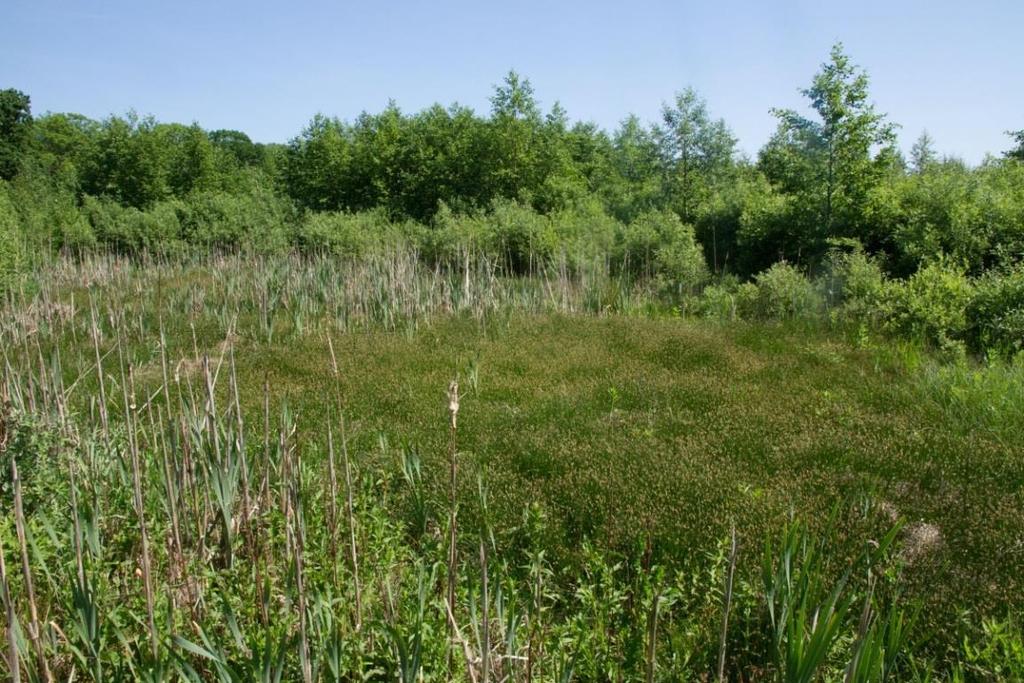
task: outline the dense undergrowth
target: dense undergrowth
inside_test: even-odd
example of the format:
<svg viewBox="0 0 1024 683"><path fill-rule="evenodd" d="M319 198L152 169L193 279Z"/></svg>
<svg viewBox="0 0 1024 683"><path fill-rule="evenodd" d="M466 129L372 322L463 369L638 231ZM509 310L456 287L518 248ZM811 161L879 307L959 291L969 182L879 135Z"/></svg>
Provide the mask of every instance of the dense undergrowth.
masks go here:
<svg viewBox="0 0 1024 683"><path fill-rule="evenodd" d="M711 315L708 300L595 268L539 268L532 277L508 277L497 263L469 254L460 270L427 265L413 250L375 250L360 257L247 256L59 259L18 280L4 303L3 546L12 640L23 676L85 679L350 680L703 680L848 680L1011 679L1022 676L1019 587L1021 376L1019 363L980 364L944 345L946 357L877 336L887 328L853 312L872 295L829 299L829 290L778 268L724 314Z"/></svg>

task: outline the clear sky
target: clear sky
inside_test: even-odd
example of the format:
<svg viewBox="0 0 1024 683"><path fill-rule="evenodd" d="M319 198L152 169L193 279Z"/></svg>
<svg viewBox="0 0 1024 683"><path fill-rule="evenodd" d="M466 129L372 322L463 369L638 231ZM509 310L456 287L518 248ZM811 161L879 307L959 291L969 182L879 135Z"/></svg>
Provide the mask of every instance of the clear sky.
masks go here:
<svg viewBox="0 0 1024 683"><path fill-rule="evenodd" d="M807 85L834 41L842 40L855 62L869 70L876 106L898 124L905 150L925 128L935 138L938 151L976 162L1009 146L1004 130L1024 127L1024 0L857 0L844 2L729 0L714 2L559 2L555 0L335 2L192 1L3 0L0 9L0 88L14 87L31 94L34 112L75 111L97 118L133 109L165 121L198 122L206 128L237 128L264 142L287 141L318 111L350 119L363 110L378 111L392 98L406 111L455 101L486 112L492 88L511 67L530 78L545 109L559 99L572 119L590 120L611 129L630 111L653 122L662 103L683 87L694 86L707 100L713 115L724 117L747 154L754 155L775 128L771 107L803 107L798 89Z"/></svg>

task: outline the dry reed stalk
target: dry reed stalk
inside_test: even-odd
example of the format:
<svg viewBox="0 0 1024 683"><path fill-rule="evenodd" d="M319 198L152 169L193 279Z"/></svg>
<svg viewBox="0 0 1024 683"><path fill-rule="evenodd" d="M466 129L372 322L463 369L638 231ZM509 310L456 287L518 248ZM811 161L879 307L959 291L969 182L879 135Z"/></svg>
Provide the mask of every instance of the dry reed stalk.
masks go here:
<svg viewBox="0 0 1024 683"><path fill-rule="evenodd" d="M0 595L5 609L6 621L6 631L8 643L8 665L12 683L20 683L20 666L17 646L16 631L16 617L11 599L6 568L5 553L2 543L0 543Z"/></svg>
<svg viewBox="0 0 1024 683"><path fill-rule="evenodd" d="M107 410L107 401L104 376L100 351L99 340L99 331L97 319L95 302L90 298L91 328L99 390L100 395L99 408L104 445L108 451L110 446L109 433L109 422Z"/></svg>
<svg viewBox="0 0 1024 683"><path fill-rule="evenodd" d="M470 678L470 683L478 683L475 665L475 658L470 645L463 635L455 619L454 614L449 605L445 603L448 623L453 642L457 642L461 645L466 664L467 672ZM449 661L448 669L450 677L453 667L453 662Z"/></svg>
<svg viewBox="0 0 1024 683"><path fill-rule="evenodd" d="M648 613L647 624L646 667L646 683L653 683L655 679L656 663L656 654L657 632L660 602L661 596L661 588L659 587L655 592L651 606Z"/></svg>
<svg viewBox="0 0 1024 683"><path fill-rule="evenodd" d="M449 542L447 564L447 607L450 614L454 616L456 595L457 565L457 509L456 505L457 467L456 447L457 427L457 417L459 406L458 382L454 379L450 384L448 390L449 430L450 494ZM452 653L449 652L449 670L452 665ZM455 625L453 616L450 625ZM449 637L453 636L450 628Z"/></svg>
<svg viewBox="0 0 1024 683"><path fill-rule="evenodd" d="M164 471L165 493L168 503L168 511L171 526L170 579L171 585L177 585L185 574L185 563L178 506L178 498L180 486L177 482L177 468L172 463L172 451L167 442L166 432L161 429L161 465ZM165 425L162 406L157 406L157 421L159 425ZM172 612L177 608L177 597L173 590L170 594Z"/></svg>
<svg viewBox="0 0 1024 683"><path fill-rule="evenodd" d="M335 453L330 413L329 411L328 420L328 471L329 493L328 501L329 551L331 562L332 578L335 585L339 582L337 566L337 481L335 461Z"/></svg>
<svg viewBox="0 0 1024 683"><path fill-rule="evenodd" d="M8 664L13 683L20 683L20 666L17 645L16 632L17 620L10 593L9 584L6 567L5 552L2 542L0 542L0 595L5 609L6 621L6 630L8 642ZM8 375L5 369L3 382L0 386L0 457L5 456L10 438L9 427L9 398L7 392Z"/></svg>
<svg viewBox="0 0 1024 683"><path fill-rule="evenodd" d="M481 683L488 683L490 674L490 630L488 564L487 549L485 541L481 537L480 544L480 557L482 581L481 644Z"/></svg>
<svg viewBox="0 0 1024 683"><path fill-rule="evenodd" d="M286 435L282 424L281 441L288 465L287 477L284 481L284 490L289 501L285 515L288 544L295 569L296 590L298 599L300 650L300 663L304 683L312 683L311 652L309 643L307 617L307 601L304 571L304 550L305 538L301 499L302 482L301 467L301 460L297 452L293 454L286 449L286 444L291 435ZM296 457L292 463L292 455Z"/></svg>
<svg viewBox="0 0 1024 683"><path fill-rule="evenodd" d="M29 638L36 656L39 675L42 680L48 683L53 680L41 639L41 633L33 579L30 566L20 478L16 462L16 458L12 453L11 462L11 473L14 492L15 523L20 552L23 578L25 590L29 605Z"/></svg>
<svg viewBox="0 0 1024 683"><path fill-rule="evenodd" d="M731 542L729 566L725 587L722 629L721 631L717 679L720 683L725 681L725 668L729 613L731 609L734 577L737 558L737 544L735 524L731 528Z"/></svg>
<svg viewBox="0 0 1024 683"><path fill-rule="evenodd" d="M346 513L349 530L349 557L353 578L356 619L355 627L357 631L361 630L362 622L362 603L358 556L356 537L356 522L354 514L353 490L350 459L348 454L346 426L340 386L340 374L331 336L327 335L328 343L332 364L332 368L335 379L336 400L339 413L339 420L344 470L346 483Z"/></svg>
<svg viewBox="0 0 1024 683"><path fill-rule="evenodd" d="M240 458L240 472L242 487L243 510L240 520L240 525L246 542L247 552L251 558L252 542L250 526L248 522L252 510L249 483L249 471L247 457L243 414L241 408L233 343L229 349L230 369L230 380L233 398L233 406L236 418L237 439L236 443Z"/></svg>
<svg viewBox="0 0 1024 683"><path fill-rule="evenodd" d="M131 461L133 496L139 528L142 555L141 559L147 614L147 624L149 632L151 653L154 661L158 658L158 640L155 623L154 608L154 597L148 533L146 524L137 428L134 414L136 409L134 391L129 399L128 386L134 387L133 371L129 364L128 371L129 379L128 383L122 382L122 386L125 409L125 420ZM118 342L119 348L121 343L119 334Z"/></svg>

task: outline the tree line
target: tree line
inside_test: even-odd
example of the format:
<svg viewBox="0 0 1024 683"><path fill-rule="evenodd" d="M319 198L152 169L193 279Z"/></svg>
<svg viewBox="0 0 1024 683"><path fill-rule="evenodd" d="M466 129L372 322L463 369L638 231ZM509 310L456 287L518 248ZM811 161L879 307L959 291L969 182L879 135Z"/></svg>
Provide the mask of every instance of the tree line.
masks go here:
<svg viewBox="0 0 1024 683"><path fill-rule="evenodd" d="M486 116L455 104L407 114L392 102L379 114L363 113L351 122L319 114L287 144L259 144L237 130L210 130L130 114L97 121L77 114L53 113L32 117L29 97L15 89L0 92L0 163L2 223L28 243L72 250L100 245L128 250L181 242L230 246L249 242L286 243L320 245L370 236L352 234L383 221L317 217L371 212L387 223L416 222L428 233L455 217L484 217L509 204L547 218L575 212L588 220L617 222L621 227L608 238L622 246L632 224L679 220L699 244L710 272L748 278L781 260L814 271L835 248L861 248L878 257L889 274L907 276L938 257L953 259L972 275L1016 264L1024 251L1024 130L1011 133L1013 148L974 167L954 158L940 158L925 133L906 159L896 147L896 126L871 102L868 77L837 44L804 91L810 114L776 109L777 131L752 160L738 154L736 137L695 90L685 89L663 107L658 122L646 124L631 114L613 131L570 118L558 103L543 112L528 80L511 71L494 90ZM557 234L547 240L552 250L563 247ZM529 250L536 240L526 229Z"/></svg>

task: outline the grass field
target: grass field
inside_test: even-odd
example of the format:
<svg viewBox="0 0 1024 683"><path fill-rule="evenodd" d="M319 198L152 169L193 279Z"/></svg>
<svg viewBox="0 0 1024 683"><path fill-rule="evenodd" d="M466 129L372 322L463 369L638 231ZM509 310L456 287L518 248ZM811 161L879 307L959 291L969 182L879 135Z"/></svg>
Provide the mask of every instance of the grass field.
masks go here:
<svg viewBox="0 0 1024 683"><path fill-rule="evenodd" d="M911 348L852 341L822 326L704 322L645 307L588 310L589 284L462 284L462 298L445 297L429 272L396 277L372 300L361 293L360 272L228 262L219 268L125 264L55 265L50 275L8 303L3 335L12 452L19 460L37 596L30 599L19 575L15 515L7 515L2 536L13 594L26 625L18 649L29 675L39 640L57 675L113 679L142 676L242 680L280 665L285 679L347 679L354 671L383 680L458 677L532 679L516 662L549 656L537 680L642 680L651 661L658 680L713 677L721 647L732 678L803 680L771 653L815 638L819 614L828 614L830 587L850 565L856 568L842 631L828 639L821 676L836 677L865 640L856 618L875 590L855 558L880 542L887 556L877 615L897 604L917 613L914 641L898 653L901 678L954 671L964 637L977 638L984 617L1002 619L1024 608L1024 471L1020 368L946 368ZM796 527L829 554L807 565L822 576L816 593L805 585L806 635L782 634L765 613L764 561L776 558L778 538ZM453 511L449 489L454 452L460 579L452 617L470 631L475 660L447 637L443 592ZM459 380L457 428L451 428L449 381ZM25 606L37 601L42 635L34 640ZM541 564L550 571L550 588L534 591ZM517 595L524 611L517 626L506 620ZM10 511L14 479L4 478L4 512ZM479 594L488 577L508 594ZM339 474L342 444L353 483ZM549 629L529 628L544 615ZM732 626L717 634L732 609ZM891 547L883 538L897 524Z"/></svg>
<svg viewBox="0 0 1024 683"><path fill-rule="evenodd" d="M666 557L680 557L726 536L731 522L758 553L760 540L792 516L824 521L834 505L872 504L913 526L934 525L942 536L905 574L917 594L941 615L970 595L970 606L988 613L1008 605L1020 606L1024 501L1024 458L996 432L985 433L923 398L913 376L819 332L770 326L724 325L669 319L518 316L481 328L472 320L444 320L420 330L412 339L380 332L345 335L336 343L357 453L396 467L377 445L382 434L390 444L412 444L424 457L426 475L439 493L447 483L444 389L450 376L474 373L474 385L461 405L459 443L467 470L486 472L497 518L513 522L528 502L539 502L559 524L554 552L571 552L576 538L587 537L623 552L643 542L649 530ZM327 344L314 338L296 345L282 344L238 354L241 384L256 387L267 371L277 400L287 395L308 440L323 439L331 382ZM465 499L475 494L475 476L462 478Z"/></svg>

